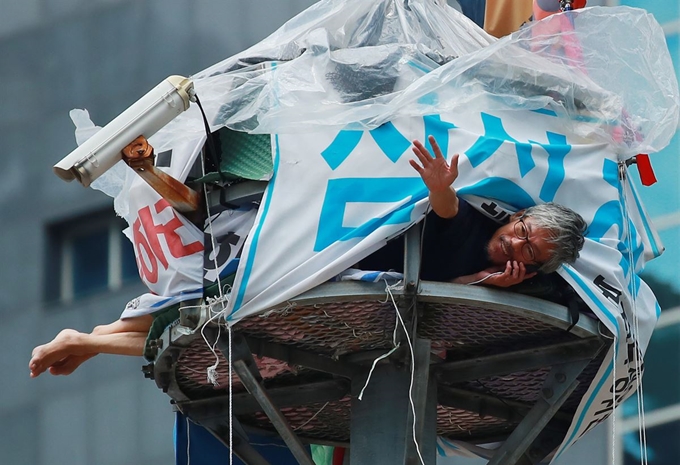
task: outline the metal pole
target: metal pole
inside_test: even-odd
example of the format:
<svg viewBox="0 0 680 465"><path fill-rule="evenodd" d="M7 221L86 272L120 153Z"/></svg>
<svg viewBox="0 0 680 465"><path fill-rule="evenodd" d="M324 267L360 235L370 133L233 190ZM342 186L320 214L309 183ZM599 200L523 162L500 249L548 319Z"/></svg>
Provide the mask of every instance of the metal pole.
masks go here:
<svg viewBox="0 0 680 465"><path fill-rule="evenodd" d="M437 404L436 383L430 377L430 359L431 343L428 339L415 338L414 343L414 356L412 362L414 366L414 378L412 394L413 402L417 418L414 419L412 411L409 407L407 438L407 465L421 465L420 457L428 465L436 463L436 426ZM415 420L415 434L420 456L413 439L413 430Z"/></svg>
<svg viewBox="0 0 680 465"><path fill-rule="evenodd" d="M370 381L363 393L362 400L357 399L364 386L368 372L363 376L357 376L352 381L352 395L350 433L350 463L361 465L365 464L376 465L406 465L406 441L411 439L408 417L410 408L408 396L410 377L408 370L403 367L398 367L393 363L377 364Z"/></svg>

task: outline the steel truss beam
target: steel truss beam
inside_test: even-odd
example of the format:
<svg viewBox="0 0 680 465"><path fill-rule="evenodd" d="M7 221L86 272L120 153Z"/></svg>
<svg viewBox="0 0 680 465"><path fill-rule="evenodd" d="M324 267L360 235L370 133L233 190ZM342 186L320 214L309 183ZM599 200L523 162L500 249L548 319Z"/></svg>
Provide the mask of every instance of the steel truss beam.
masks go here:
<svg viewBox="0 0 680 465"><path fill-rule="evenodd" d="M267 389L273 402L280 408L297 406L309 404L330 402L340 400L349 394L350 386L348 381L338 379L298 385ZM178 402L177 405L183 413L191 416L195 421L202 422L207 419L227 415L229 411L229 396L222 395L201 400ZM263 411L262 407L250 393L238 393L232 395L232 415L245 415Z"/></svg>
<svg viewBox="0 0 680 465"><path fill-rule="evenodd" d="M489 416L505 420L509 422L521 422L532 408L531 404L500 398L492 395L456 388L438 385L437 395L438 403L444 406L476 413L482 418ZM554 417L554 419L567 424L571 421L571 415L565 413L557 412Z"/></svg>
<svg viewBox="0 0 680 465"><path fill-rule="evenodd" d="M513 465L517 464L548 423L578 385L577 378L591 360L581 360L554 366L545 381L539 399L526 416L495 454L488 465Z"/></svg>
<svg viewBox="0 0 680 465"><path fill-rule="evenodd" d="M456 383L495 376L500 376L508 374L551 366L557 363L565 363L573 361L590 360L596 355L603 346L603 341L596 337L592 338L521 350L513 352L439 364L434 367L438 381L448 383Z"/></svg>

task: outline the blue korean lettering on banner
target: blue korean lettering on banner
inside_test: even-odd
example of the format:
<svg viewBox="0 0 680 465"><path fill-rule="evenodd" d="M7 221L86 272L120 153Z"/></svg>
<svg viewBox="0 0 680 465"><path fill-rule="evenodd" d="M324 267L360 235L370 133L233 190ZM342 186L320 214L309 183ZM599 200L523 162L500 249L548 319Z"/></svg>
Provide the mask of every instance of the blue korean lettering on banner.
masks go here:
<svg viewBox="0 0 680 465"><path fill-rule="evenodd" d="M472 166L477 167L492 156L505 142L514 143L521 177L529 173L536 165L532 155L532 144L541 146L548 154L548 171L540 192L539 197L546 202L553 201L558 189L564 181L565 176L564 159L571 150L571 146L567 142L565 135L551 132L546 132L548 144L544 144L535 141L521 142L510 136L505 129L501 118L481 112L481 117L485 133L465 152ZM523 203L527 206L535 204L533 200L531 204ZM517 191L513 188L509 190ZM513 197L505 197L509 199Z"/></svg>
<svg viewBox="0 0 680 465"><path fill-rule="evenodd" d="M619 188L618 167L617 163L609 159L605 159L603 162L602 175L602 179L612 186L618 189Z"/></svg>
<svg viewBox="0 0 680 465"><path fill-rule="evenodd" d="M383 153L394 163L398 161L402 154L406 152L410 146L410 141L400 133L393 123L388 122L369 132L376 143Z"/></svg>
<svg viewBox="0 0 680 465"><path fill-rule="evenodd" d="M407 223L412 220L411 213L416 202L427 195L427 190L421 178L415 176L411 178L343 178L329 180L319 220L319 228L314 247L315 253L323 250L336 241L347 240L358 237L366 237L370 232L383 225ZM394 203L405 202L400 208L382 217L369 220L359 227L343 227L343 220L347 203L390 202ZM378 147L387 158L395 164L412 144L392 123L388 122L369 132ZM335 170L343 163L360 142L363 132L359 131L342 130L321 154L331 169ZM447 158L449 136L447 132L457 126L442 120L440 115L428 115L423 118L425 138L428 150L433 150L427 140L429 135L433 135L440 145L443 156Z"/></svg>
<svg viewBox="0 0 680 465"><path fill-rule="evenodd" d="M323 250L334 241L366 236L370 231L369 226L376 228L378 224L393 224L400 215L373 219L359 228L346 228L341 225L346 204L350 202L398 202L421 194L424 187L418 178L413 191L406 189L406 184L414 181L410 178L403 178L395 184L395 179L381 178L357 179L352 180L336 179L329 181L320 219L320 224L315 245L315 251ZM485 131L465 153L473 167L477 167L494 155L504 142L511 142L515 147L520 174L523 177L536 166L532 153L532 145L539 145L548 153L548 170L539 194L540 199L547 202L552 201L565 178L564 160L571 150L565 135L546 131L547 144L534 141L521 142L508 134L500 117L481 112L480 115ZM501 199L518 210L535 205L536 201L527 191L511 180L499 177L489 177L473 185L459 189L459 194ZM385 156L395 164L411 145L408 139L390 122L368 132ZM332 170L337 169L357 147L364 133L359 131L341 130L321 155ZM431 151L431 147L427 139L432 134L438 142L444 157L448 159L449 131L456 128L455 124L442 120L440 115L423 116L426 147ZM605 224L616 218L616 212L608 206L596 214L595 229L596 237L602 237ZM388 193L383 189L396 189ZM606 166L608 172L612 168Z"/></svg>
<svg viewBox="0 0 680 465"><path fill-rule="evenodd" d="M394 164L407 151L411 143L390 121L368 132L381 150ZM341 130L328 147L320 153L330 168L334 170L338 168L356 148L365 131L349 130ZM427 141L428 135L434 135L440 146L445 157L448 146L448 131L456 127L451 123L441 120L440 115L430 115L423 117L425 128L425 139L428 150L433 150Z"/></svg>
<svg viewBox="0 0 680 465"><path fill-rule="evenodd" d="M625 276L629 276L632 266L639 261L644 251L644 246L633 222L628 218L624 220L620 201L612 200L602 205L597 211L587 231L587 238L600 242L611 228L616 225L617 229L616 238L618 242L616 248L621 253L622 257L619 263ZM602 174L602 179L613 187L617 189L621 198L623 198L622 185L619 179L619 168L617 163L606 158L603 163ZM633 278L633 295L637 294L639 287ZM624 236L627 231L627 237Z"/></svg>
<svg viewBox="0 0 680 465"><path fill-rule="evenodd" d="M485 132L465 153L469 159L472 166L476 167L480 165L489 158L502 146L503 142L511 142L515 144L516 152L521 176L523 177L536 166L531 154L531 144L518 141L509 135L503 126L501 118L481 112L481 117Z"/></svg>
<svg viewBox="0 0 680 465"><path fill-rule="evenodd" d="M341 165L344 161L356 147L359 143L363 135L363 131L347 130L341 130L332 142L321 154L324 159L332 170L334 170Z"/></svg>
<svg viewBox="0 0 680 465"><path fill-rule="evenodd" d="M620 237L623 224L623 219L621 213L620 202L612 200L600 206L596 212L591 223L588 228L586 235L588 238L598 242L604 237L611 227L616 226L618 227L617 237Z"/></svg>
<svg viewBox="0 0 680 465"><path fill-rule="evenodd" d="M540 145L548 154L548 171L542 187L539 196L544 202L549 202L553 201L559 187L564 182L565 174L564 159L571 150L571 145L567 144L565 135L549 132L547 132L548 144L542 144L539 142L531 141L532 144Z"/></svg>
<svg viewBox="0 0 680 465"><path fill-rule="evenodd" d="M434 136L442 152L444 158L448 159L449 130L457 128L454 124L441 119L440 115L428 115L423 118L424 123L425 135L424 141L427 149L432 154L432 147L428 140L430 135Z"/></svg>
<svg viewBox="0 0 680 465"><path fill-rule="evenodd" d="M333 170L337 169L347 158L357 146L363 136L364 131L348 130L341 130L330 145L320 153L330 168ZM369 132L381 150L392 162L396 162L407 149L410 145L410 141L402 135L390 121Z"/></svg>
<svg viewBox="0 0 680 465"><path fill-rule="evenodd" d="M344 241L359 237L365 237L380 226L392 224L406 224L412 220L411 213L416 202L427 195L427 190L421 178L417 177L410 178L346 178L329 180L327 189L319 221L319 227L314 247L314 252L320 252L337 241ZM343 227L343 220L346 207L348 203L361 202L399 202L404 200L408 201L398 209L382 217L372 219L357 227Z"/></svg>

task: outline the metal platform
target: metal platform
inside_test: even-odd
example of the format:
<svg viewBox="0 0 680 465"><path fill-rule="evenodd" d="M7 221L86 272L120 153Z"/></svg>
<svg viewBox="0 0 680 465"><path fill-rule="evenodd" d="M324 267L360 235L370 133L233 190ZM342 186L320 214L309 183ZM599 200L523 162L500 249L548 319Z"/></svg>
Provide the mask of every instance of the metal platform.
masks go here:
<svg viewBox="0 0 680 465"><path fill-rule="evenodd" d="M583 316L573 328L568 308L540 299L483 287L418 281L417 270L418 257L413 258L419 235L416 230L407 236L405 286L391 291L414 347L411 353L405 331L398 327L397 313L384 284L350 282L326 283L259 316L246 318L234 326L232 336L234 452L247 464L267 464L248 443L247 431L267 431L280 435L301 464L313 464L302 443L328 444L349 447L351 464L387 465L421 463L413 443L411 397L416 414L416 434L425 465L436 463L435 436L476 444L504 442L500 449L478 451L490 459L490 464L536 464L560 444L579 402L600 366L610 340L595 320ZM180 325L167 329L157 344L159 351L155 362L145 370L173 400L179 410L229 444L228 343L226 330L211 322L202 332L219 348L218 387L207 381L207 370L216 360L199 331L208 310L184 309ZM358 398L374 359L392 349L395 330L400 346L390 357L378 363L361 402ZM415 373L411 388L411 367Z"/></svg>

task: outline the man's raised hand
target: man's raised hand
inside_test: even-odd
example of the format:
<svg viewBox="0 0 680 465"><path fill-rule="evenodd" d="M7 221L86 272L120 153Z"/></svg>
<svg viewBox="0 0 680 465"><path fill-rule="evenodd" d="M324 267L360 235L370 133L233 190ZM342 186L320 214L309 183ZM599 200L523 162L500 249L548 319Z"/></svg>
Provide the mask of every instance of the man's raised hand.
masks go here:
<svg viewBox="0 0 680 465"><path fill-rule="evenodd" d="M458 154L454 155L449 166L433 136L429 136L429 140L434 152L434 158L420 141L414 141L413 151L420 163L412 159L408 161L411 165L420 175L429 191L429 198L433 211L442 218L452 218L457 215L459 203L456 193L452 186L458 175Z"/></svg>
<svg viewBox="0 0 680 465"><path fill-rule="evenodd" d="M419 173L425 184L431 193L441 192L449 189L452 184L458 176L458 162L459 154L452 156L451 165L448 164L441 151L434 137L430 135L428 139L434 151L434 158L420 141L414 140L412 150L420 162L420 164L414 159L409 160L412 167Z"/></svg>

